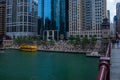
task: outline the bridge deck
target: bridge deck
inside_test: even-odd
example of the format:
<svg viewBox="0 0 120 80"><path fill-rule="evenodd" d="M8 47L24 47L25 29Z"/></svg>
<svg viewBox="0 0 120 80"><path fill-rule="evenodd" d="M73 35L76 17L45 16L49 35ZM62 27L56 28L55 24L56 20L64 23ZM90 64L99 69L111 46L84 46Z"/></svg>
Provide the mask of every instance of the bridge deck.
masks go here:
<svg viewBox="0 0 120 80"><path fill-rule="evenodd" d="M111 58L110 65L111 63L110 68L110 80L120 80L120 40L119 43L112 46L114 47L111 49Z"/></svg>

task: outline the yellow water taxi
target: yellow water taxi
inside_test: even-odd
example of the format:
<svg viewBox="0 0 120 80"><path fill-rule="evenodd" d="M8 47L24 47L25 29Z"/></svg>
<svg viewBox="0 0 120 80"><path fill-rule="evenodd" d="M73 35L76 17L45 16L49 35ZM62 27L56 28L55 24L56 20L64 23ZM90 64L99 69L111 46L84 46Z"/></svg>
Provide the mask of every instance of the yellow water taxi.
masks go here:
<svg viewBox="0 0 120 80"><path fill-rule="evenodd" d="M27 51L32 51L30 52L34 51L37 51L37 46L29 45L22 45L21 47L20 45L20 50Z"/></svg>

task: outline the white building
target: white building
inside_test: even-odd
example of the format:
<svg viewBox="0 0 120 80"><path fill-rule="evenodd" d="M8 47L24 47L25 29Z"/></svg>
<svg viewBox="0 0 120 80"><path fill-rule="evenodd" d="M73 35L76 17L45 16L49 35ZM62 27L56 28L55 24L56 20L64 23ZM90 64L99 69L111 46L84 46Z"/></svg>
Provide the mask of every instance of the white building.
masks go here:
<svg viewBox="0 0 120 80"><path fill-rule="evenodd" d="M94 36L98 38L101 38L102 36L101 25L103 21L103 19L107 17L106 14L106 0L69 0L69 36L72 35L74 36L79 35L81 37L85 36L89 38L89 37Z"/></svg>
<svg viewBox="0 0 120 80"><path fill-rule="evenodd" d="M38 18L37 20L38 14L38 0L6 0L6 30L7 32L5 33L13 38L17 37L18 36L29 36L36 35L37 33L37 22Z"/></svg>

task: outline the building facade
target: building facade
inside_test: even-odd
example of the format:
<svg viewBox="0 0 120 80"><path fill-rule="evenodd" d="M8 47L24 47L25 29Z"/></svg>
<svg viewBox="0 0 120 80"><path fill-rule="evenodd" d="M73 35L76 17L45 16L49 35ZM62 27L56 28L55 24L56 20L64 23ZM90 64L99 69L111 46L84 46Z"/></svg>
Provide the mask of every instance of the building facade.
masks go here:
<svg viewBox="0 0 120 80"><path fill-rule="evenodd" d="M98 38L101 38L102 36L101 25L103 21L103 19L107 17L106 14L106 0L69 0L69 36L74 35L72 36L80 35L78 36L83 37L85 36L89 38L89 37L94 36Z"/></svg>
<svg viewBox="0 0 120 80"><path fill-rule="evenodd" d="M38 16L38 0L6 0L6 31L7 35L12 36L10 37L14 38L18 36L33 36L37 34L37 27L38 21L37 23L38 18L37 20Z"/></svg>
<svg viewBox="0 0 120 80"><path fill-rule="evenodd" d="M109 23L110 21L110 10L107 10L107 16Z"/></svg>
<svg viewBox="0 0 120 80"><path fill-rule="evenodd" d="M5 16L6 12L6 5L5 1L0 1L0 35L5 35L5 18L6 14Z"/></svg>
<svg viewBox="0 0 120 80"><path fill-rule="evenodd" d="M46 36L48 35L44 35L44 31L45 33L47 29L48 31L46 32L49 32L49 30L52 31L50 30L55 30L56 33L56 31L60 33L58 35L60 36L58 37L63 36L65 37L66 35L66 30L67 16L66 18L67 12L67 8L69 8L65 5L67 5L67 0L41 0L41 8L42 12L41 10L41 16L43 20L44 25L40 25L44 27L43 31L43 35Z"/></svg>
<svg viewBox="0 0 120 80"><path fill-rule="evenodd" d="M117 16L115 15L113 19L113 25L114 31L116 34L117 30Z"/></svg>
<svg viewBox="0 0 120 80"><path fill-rule="evenodd" d="M120 34L120 3L117 3L116 7L116 11L117 23L116 29L119 34Z"/></svg>

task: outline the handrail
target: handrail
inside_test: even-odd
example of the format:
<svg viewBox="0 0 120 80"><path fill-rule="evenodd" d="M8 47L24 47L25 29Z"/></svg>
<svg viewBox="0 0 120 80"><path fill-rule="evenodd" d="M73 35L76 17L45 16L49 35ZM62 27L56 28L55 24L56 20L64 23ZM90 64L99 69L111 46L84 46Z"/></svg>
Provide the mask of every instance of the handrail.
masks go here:
<svg viewBox="0 0 120 80"><path fill-rule="evenodd" d="M97 80L109 80L109 67L110 61L109 63L110 53L111 43L109 43L107 47L107 50L105 55L103 59L102 57L100 60L99 66L99 70L97 78Z"/></svg>
<svg viewBox="0 0 120 80"><path fill-rule="evenodd" d="M110 57L110 53L111 43L109 43L107 49L105 57Z"/></svg>

